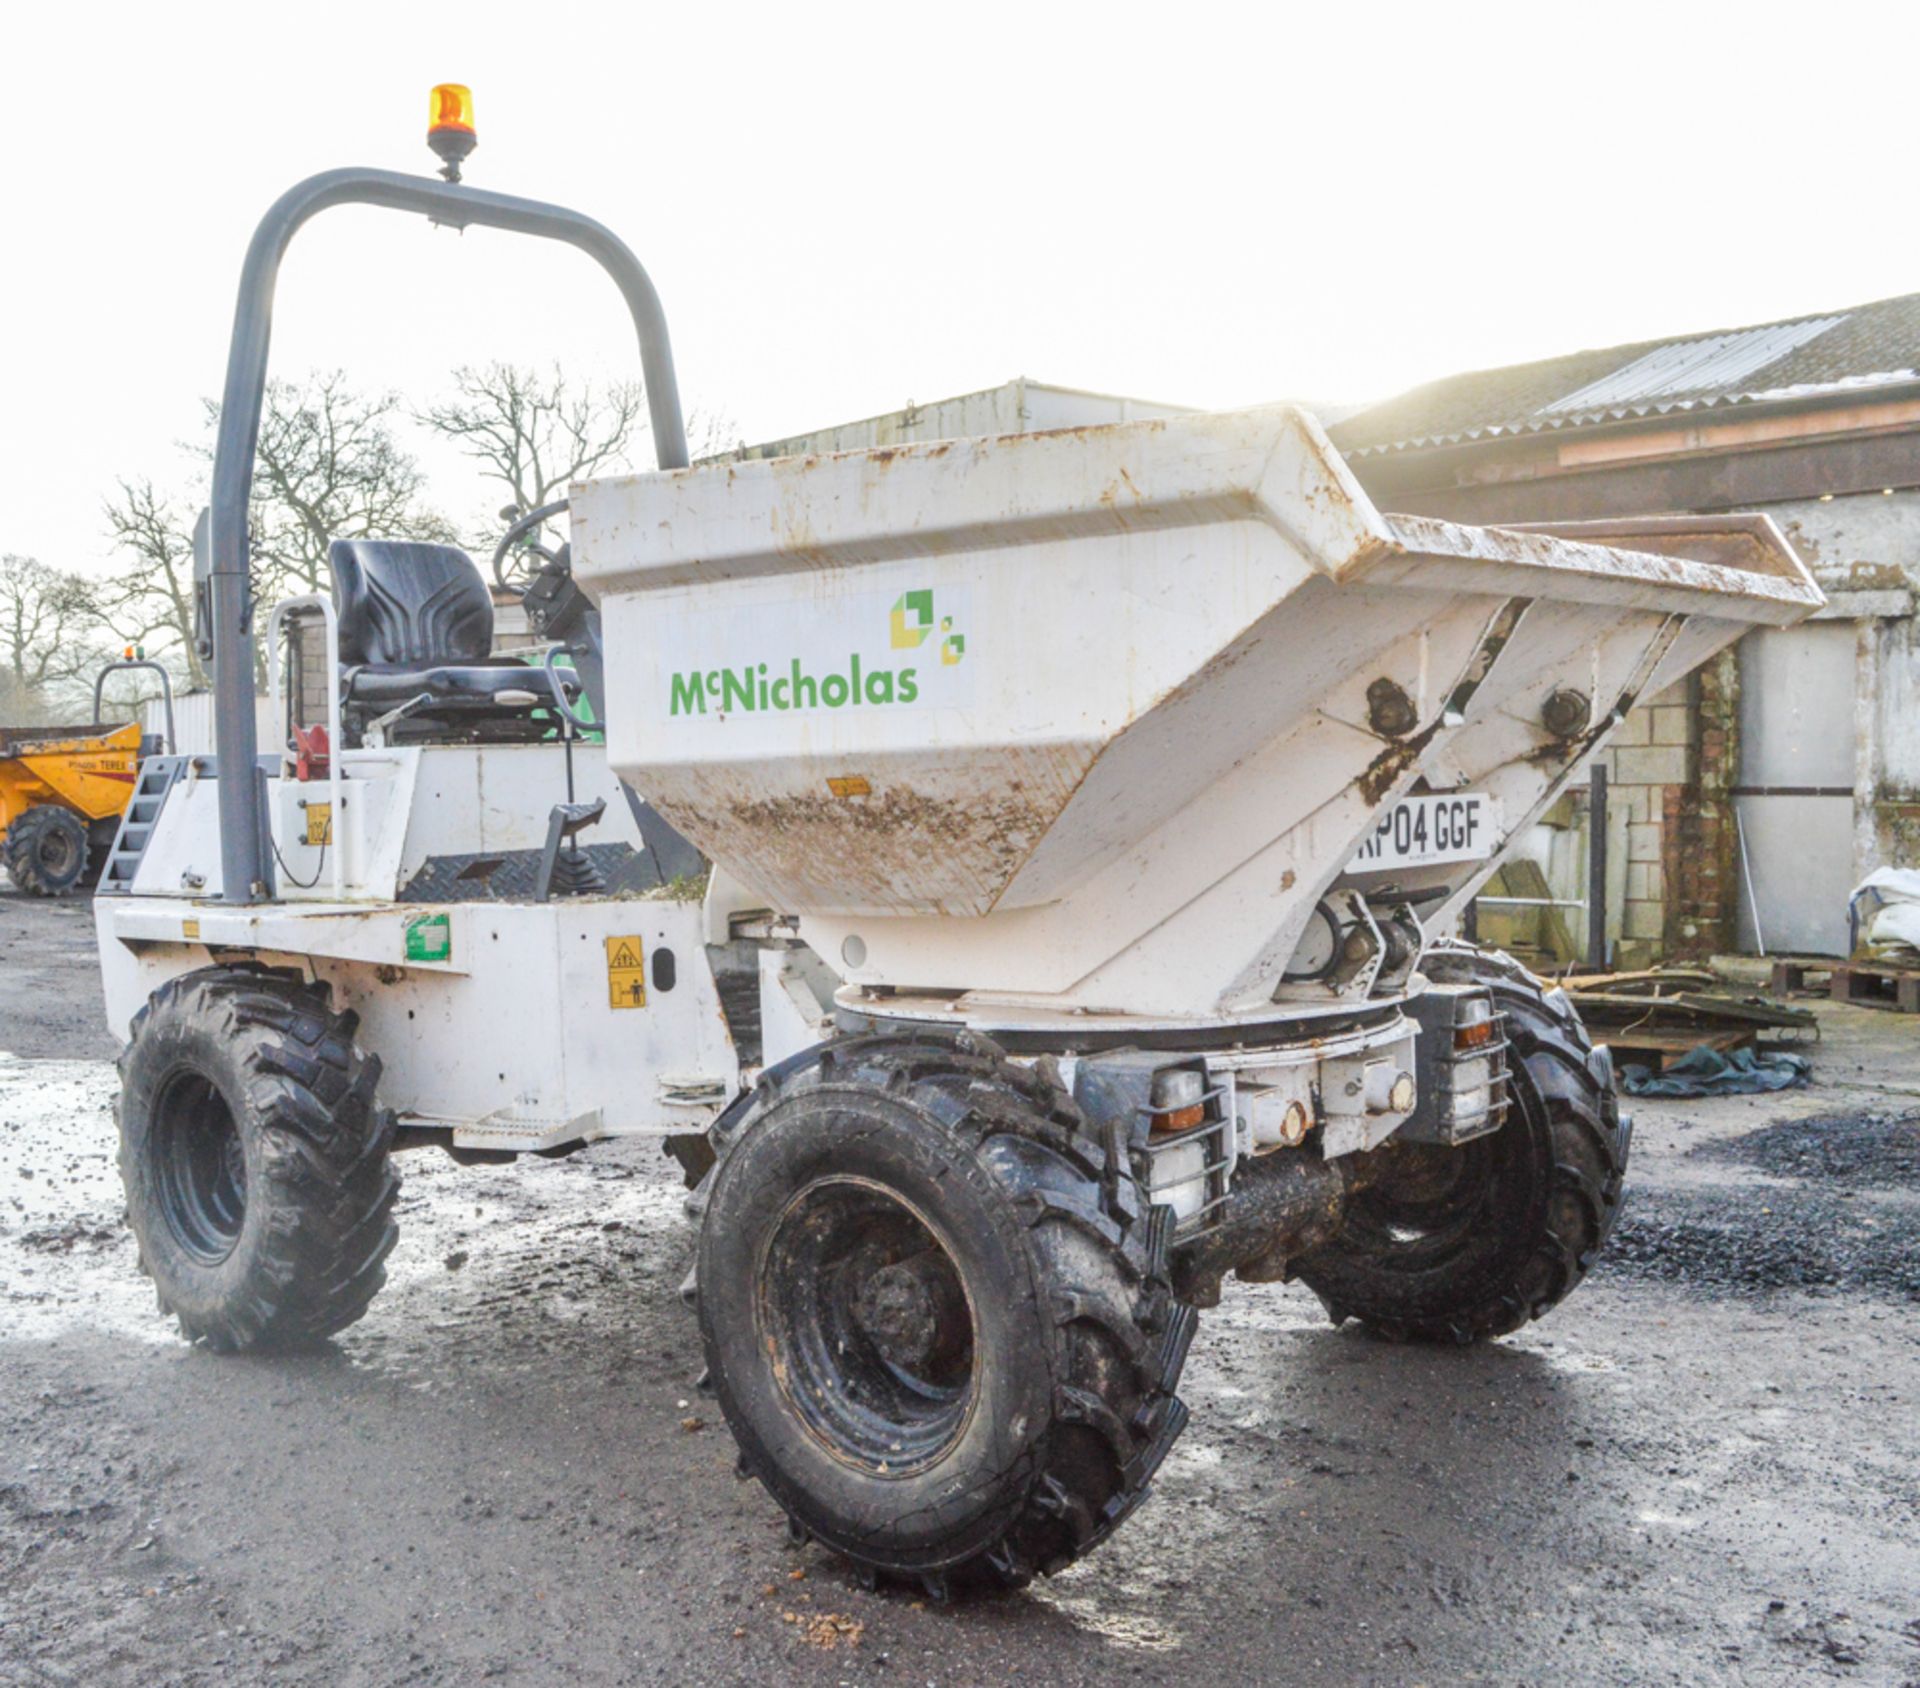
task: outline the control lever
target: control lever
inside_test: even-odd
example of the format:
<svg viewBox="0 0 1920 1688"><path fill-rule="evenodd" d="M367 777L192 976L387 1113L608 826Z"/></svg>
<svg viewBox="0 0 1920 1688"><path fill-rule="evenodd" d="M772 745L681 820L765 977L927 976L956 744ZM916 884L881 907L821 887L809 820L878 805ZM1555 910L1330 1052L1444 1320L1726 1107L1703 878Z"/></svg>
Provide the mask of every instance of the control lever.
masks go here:
<svg viewBox="0 0 1920 1688"><path fill-rule="evenodd" d="M388 748L387 734L394 725L435 701L432 692L423 691L394 708L379 716L366 727L362 735L363 747L371 750Z"/></svg>
<svg viewBox="0 0 1920 1688"><path fill-rule="evenodd" d="M545 903L557 892L561 896L590 895L605 890L605 874L574 841L579 832L597 823L605 812L605 798L598 798L590 803L558 803L552 807L535 888L535 901Z"/></svg>

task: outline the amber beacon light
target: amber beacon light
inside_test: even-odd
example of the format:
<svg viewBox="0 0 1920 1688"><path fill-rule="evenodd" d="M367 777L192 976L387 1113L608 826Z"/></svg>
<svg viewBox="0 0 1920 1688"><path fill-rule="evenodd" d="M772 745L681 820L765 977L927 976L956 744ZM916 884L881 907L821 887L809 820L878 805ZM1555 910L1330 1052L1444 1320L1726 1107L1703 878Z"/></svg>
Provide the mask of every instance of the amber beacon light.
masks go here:
<svg viewBox="0 0 1920 1688"><path fill-rule="evenodd" d="M477 144L471 89L459 84L442 84L434 87L430 95L430 120L426 143L443 162L442 176L451 183L461 181L461 165Z"/></svg>

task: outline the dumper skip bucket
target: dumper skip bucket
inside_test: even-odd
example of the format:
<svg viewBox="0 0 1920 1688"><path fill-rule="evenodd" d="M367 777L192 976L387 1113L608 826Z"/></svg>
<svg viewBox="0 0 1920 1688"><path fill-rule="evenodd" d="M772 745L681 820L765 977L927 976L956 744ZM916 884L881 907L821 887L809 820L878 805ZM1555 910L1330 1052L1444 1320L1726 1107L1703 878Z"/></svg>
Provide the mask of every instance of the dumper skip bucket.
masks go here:
<svg viewBox="0 0 1920 1688"><path fill-rule="evenodd" d="M575 574L602 605L607 643L610 754L616 769L753 897L800 920L810 942L854 983L1043 999L1058 1006L1204 1015L1265 1000L1319 896L1344 873L1380 810L1410 788L1489 792L1508 841L1565 785L1635 697L1669 684L1751 625L1792 623L1823 602L1806 570L1764 519L1645 525L1606 538L1472 528L1376 512L1308 413L1275 409L693 468L582 484L571 495Z"/></svg>

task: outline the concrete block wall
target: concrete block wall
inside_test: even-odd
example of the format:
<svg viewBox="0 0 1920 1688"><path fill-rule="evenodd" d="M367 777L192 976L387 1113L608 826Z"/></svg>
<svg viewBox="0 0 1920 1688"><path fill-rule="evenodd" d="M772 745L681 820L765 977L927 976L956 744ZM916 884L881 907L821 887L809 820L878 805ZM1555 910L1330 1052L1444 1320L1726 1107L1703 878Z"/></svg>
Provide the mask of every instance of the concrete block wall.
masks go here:
<svg viewBox="0 0 1920 1688"><path fill-rule="evenodd" d="M1647 966L1657 954L1665 929L1664 841L1668 788L1685 782L1687 771L1685 687L1677 687L1633 709L1597 761L1607 769L1610 849L1625 849L1624 877L1615 870L1613 895L1625 899L1610 911L1609 928L1616 936L1613 965L1625 969Z"/></svg>
<svg viewBox="0 0 1920 1688"><path fill-rule="evenodd" d="M1611 876L1609 930L1617 934L1613 962L1624 971L1664 960L1702 957L1732 949L1736 916L1731 789L1737 750L1737 666L1731 651L1688 678L1634 708L1598 761L1608 769L1610 849L1625 850L1625 871Z"/></svg>

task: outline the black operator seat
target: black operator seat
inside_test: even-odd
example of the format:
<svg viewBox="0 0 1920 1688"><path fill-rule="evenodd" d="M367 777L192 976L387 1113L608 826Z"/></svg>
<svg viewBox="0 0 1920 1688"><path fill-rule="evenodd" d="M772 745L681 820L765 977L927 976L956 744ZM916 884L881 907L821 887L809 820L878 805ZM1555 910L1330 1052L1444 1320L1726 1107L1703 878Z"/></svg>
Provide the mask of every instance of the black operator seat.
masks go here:
<svg viewBox="0 0 1920 1688"><path fill-rule="evenodd" d="M390 710L428 693L432 701L419 709L419 718L526 713L530 707L550 706L551 694L545 671L518 661L492 656L493 602L480 570L465 550L421 541L335 540L329 549L338 622L343 701L370 715ZM570 698L580 689L570 675L561 676ZM537 694L538 706L502 694Z"/></svg>

